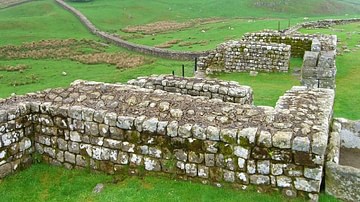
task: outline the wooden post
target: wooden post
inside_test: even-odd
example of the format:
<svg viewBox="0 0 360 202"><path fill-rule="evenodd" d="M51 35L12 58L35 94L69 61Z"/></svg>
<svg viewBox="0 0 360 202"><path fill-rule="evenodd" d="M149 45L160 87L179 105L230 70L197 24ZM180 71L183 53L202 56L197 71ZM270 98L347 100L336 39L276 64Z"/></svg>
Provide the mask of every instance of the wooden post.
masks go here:
<svg viewBox="0 0 360 202"><path fill-rule="evenodd" d="M182 68L182 77L186 76L185 75L185 67L183 63Z"/></svg>
<svg viewBox="0 0 360 202"><path fill-rule="evenodd" d="M197 63L198 59L199 58L195 57L195 61L194 70L196 73L197 69Z"/></svg>

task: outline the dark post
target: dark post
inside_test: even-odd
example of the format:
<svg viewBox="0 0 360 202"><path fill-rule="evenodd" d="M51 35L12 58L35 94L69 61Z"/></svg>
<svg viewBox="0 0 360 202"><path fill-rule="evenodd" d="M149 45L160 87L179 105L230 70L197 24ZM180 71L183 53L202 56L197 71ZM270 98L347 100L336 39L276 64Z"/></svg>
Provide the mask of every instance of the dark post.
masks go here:
<svg viewBox="0 0 360 202"><path fill-rule="evenodd" d="M197 70L197 63L198 59L199 58L195 57L195 64L194 69L196 73Z"/></svg>
<svg viewBox="0 0 360 202"><path fill-rule="evenodd" d="M182 68L182 77L186 76L185 75L185 67L183 63Z"/></svg>
<svg viewBox="0 0 360 202"><path fill-rule="evenodd" d="M278 31L280 31L280 21L278 21Z"/></svg>
<svg viewBox="0 0 360 202"><path fill-rule="evenodd" d="M173 69L172 74L174 77L175 75L175 71Z"/></svg>
<svg viewBox="0 0 360 202"><path fill-rule="evenodd" d="M288 24L288 28L290 28L291 24L291 19L289 19Z"/></svg>

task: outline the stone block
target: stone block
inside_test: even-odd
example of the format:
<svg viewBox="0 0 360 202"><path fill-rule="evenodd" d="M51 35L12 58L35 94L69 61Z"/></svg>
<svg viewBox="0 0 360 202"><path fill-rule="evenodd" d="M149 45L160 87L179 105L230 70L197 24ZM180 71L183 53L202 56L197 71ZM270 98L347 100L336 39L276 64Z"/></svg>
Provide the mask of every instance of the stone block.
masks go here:
<svg viewBox="0 0 360 202"><path fill-rule="evenodd" d="M213 154L205 154L205 165L208 166L215 166L215 155Z"/></svg>
<svg viewBox="0 0 360 202"><path fill-rule="evenodd" d="M277 186L280 187L284 188L285 187L291 187L292 185L292 179L290 177L282 176L277 176L276 178Z"/></svg>
<svg viewBox="0 0 360 202"><path fill-rule="evenodd" d="M239 172L241 173L236 173L237 181L238 181L242 184L249 184L249 178L248 174L244 172Z"/></svg>
<svg viewBox="0 0 360 202"><path fill-rule="evenodd" d="M249 149L247 149L243 147L239 146L235 146L234 149L234 155L235 155L244 159L248 159L249 157Z"/></svg>
<svg viewBox="0 0 360 202"><path fill-rule="evenodd" d="M258 128L250 127L249 128L245 128L239 131L238 137L239 139L240 144L244 144L243 143L242 141L246 140L248 144L254 144L255 142L256 132L257 134Z"/></svg>
<svg viewBox="0 0 360 202"><path fill-rule="evenodd" d="M321 181L312 180L308 180L304 178L299 177L295 179L294 184L295 188L298 190L308 192L318 192L320 191L320 187Z"/></svg>
<svg viewBox="0 0 360 202"><path fill-rule="evenodd" d="M260 185L269 185L270 183L270 178L269 176L261 175L250 175L250 182L251 184Z"/></svg>
<svg viewBox="0 0 360 202"><path fill-rule="evenodd" d="M315 180L319 180L319 182L322 178L323 168L321 165L320 167L312 168L305 167L304 170L304 176L307 178Z"/></svg>
<svg viewBox="0 0 360 202"><path fill-rule="evenodd" d="M220 133L220 140L221 140L226 143L230 143L232 144L237 142L237 129L222 129Z"/></svg>
<svg viewBox="0 0 360 202"><path fill-rule="evenodd" d="M10 163L5 163L7 164L0 165L0 178L3 178L8 175L12 172L12 167Z"/></svg>
<svg viewBox="0 0 360 202"><path fill-rule="evenodd" d="M308 137L295 137L293 140L292 146L292 150L295 151L309 152L310 148L310 141Z"/></svg>
<svg viewBox="0 0 360 202"><path fill-rule="evenodd" d="M287 149L291 148L291 144L292 134L293 136L292 132L287 132L279 131L275 133L272 139L273 142L273 146L276 147L283 149Z"/></svg>
<svg viewBox="0 0 360 202"><path fill-rule="evenodd" d="M270 162L269 160L266 160L262 161L258 161L257 164L257 172L261 174L268 175L266 174L270 174Z"/></svg>
<svg viewBox="0 0 360 202"><path fill-rule="evenodd" d="M193 137L197 139L204 140L206 139L206 135L205 130L204 128L196 124L194 126L193 124L191 131L193 135Z"/></svg>
<svg viewBox="0 0 360 202"><path fill-rule="evenodd" d="M202 178L208 178L209 176L209 168L205 166L201 165L198 165L198 176Z"/></svg>
<svg viewBox="0 0 360 202"><path fill-rule="evenodd" d="M67 152L64 153L65 161L70 163L75 164L76 160L76 158L75 154L73 154L69 152L65 151Z"/></svg>
<svg viewBox="0 0 360 202"><path fill-rule="evenodd" d="M144 161L145 170L152 171L161 171L161 165L159 160L153 159L146 157L145 156Z"/></svg>
<svg viewBox="0 0 360 202"><path fill-rule="evenodd" d="M185 164L185 170L186 174L193 177L197 176L197 164L192 164L189 163Z"/></svg>
<svg viewBox="0 0 360 202"><path fill-rule="evenodd" d="M151 133L155 133L157 130L158 119L156 118L152 118L145 120L142 125L142 129L147 132Z"/></svg>
<svg viewBox="0 0 360 202"><path fill-rule="evenodd" d="M116 126L121 129L127 130L131 130L133 128L134 124L134 122L135 118L126 116L121 116L117 117L117 119ZM106 125L106 122L105 123Z"/></svg>
<svg viewBox="0 0 360 202"><path fill-rule="evenodd" d="M333 51L321 51L320 54L318 63L318 67L321 68L334 68L335 66L335 52Z"/></svg>
<svg viewBox="0 0 360 202"><path fill-rule="evenodd" d="M305 51L303 59L303 66L312 67L316 67L318 62L319 54L319 52Z"/></svg>
<svg viewBox="0 0 360 202"><path fill-rule="evenodd" d="M171 137L176 137L178 134L178 123L177 121L174 121L170 122L167 126L167 135Z"/></svg>
<svg viewBox="0 0 360 202"><path fill-rule="evenodd" d="M235 172L226 170L223 170L224 177L224 181L229 182L234 182L235 180Z"/></svg>
<svg viewBox="0 0 360 202"><path fill-rule="evenodd" d="M261 131L258 139L258 145L261 146L269 148L273 145L272 144L271 133L267 131Z"/></svg>
<svg viewBox="0 0 360 202"><path fill-rule="evenodd" d="M218 127L208 126L206 130L206 133L207 139L216 141L220 140L220 129L216 128Z"/></svg>
<svg viewBox="0 0 360 202"><path fill-rule="evenodd" d="M192 128L192 124L185 124L181 126L178 129L178 135L183 138L188 138L192 136L191 132Z"/></svg>

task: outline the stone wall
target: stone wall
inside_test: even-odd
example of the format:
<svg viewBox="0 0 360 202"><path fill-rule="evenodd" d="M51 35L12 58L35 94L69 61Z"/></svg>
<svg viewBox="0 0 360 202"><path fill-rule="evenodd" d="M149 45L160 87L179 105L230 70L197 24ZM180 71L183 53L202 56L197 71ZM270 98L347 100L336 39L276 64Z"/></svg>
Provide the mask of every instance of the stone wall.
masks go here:
<svg viewBox="0 0 360 202"><path fill-rule="evenodd" d="M344 24L360 22L360 18L352 18L348 19L329 19L314 21L300 23L290 28L283 31L286 34L290 34L294 33L300 29L303 28L311 28L309 29L318 28L328 28L336 25L340 25Z"/></svg>
<svg viewBox="0 0 360 202"><path fill-rule="evenodd" d="M359 127L360 123L359 121L351 121L343 119L335 119L333 125L327 150L327 156L325 170L326 175L325 178L325 191L329 194L346 201L350 201L355 202L360 201L360 169L350 166L340 165L340 147L351 148L355 148L360 149L358 144L356 144L360 139Z"/></svg>
<svg viewBox="0 0 360 202"><path fill-rule="evenodd" d="M259 42L231 41L218 45L215 51L211 52L208 56L200 58L198 64L198 68L202 71L206 71L207 74L215 72L244 72L251 71L276 72L287 72L289 67L290 53L290 46L283 44L279 44Z"/></svg>
<svg viewBox="0 0 360 202"><path fill-rule="evenodd" d="M142 45L136 44L123 40L117 36L105 32L100 30L93 24L79 11L69 5L62 0L55 0L60 6L74 14L77 18L78 17L82 24L87 27L88 30L92 33L107 41L116 45L127 49L133 51L145 54L152 55L165 58L183 60L192 60L197 57L204 56L208 54L206 51L202 52L197 52L175 51L163 49Z"/></svg>
<svg viewBox="0 0 360 202"><path fill-rule="evenodd" d="M199 96L204 96L213 99L220 99L226 102L230 102L244 104L253 104L253 93L252 89L248 86L242 86L237 82L232 81L230 82L212 79L190 78L185 78L167 75L161 75L159 76L156 75L148 77L140 77L136 79L128 81L128 84L151 89L158 89L163 90L168 92L179 93L186 95Z"/></svg>
<svg viewBox="0 0 360 202"><path fill-rule="evenodd" d="M302 72L302 79L301 81L303 85L314 88L330 88L334 89L336 87L336 83L335 78L337 70L336 68L335 57L336 54L335 51L322 51L318 52L312 51L306 51L303 60L303 64L301 72Z"/></svg>
<svg viewBox="0 0 360 202"><path fill-rule="evenodd" d="M321 50L325 51L336 50L336 44L333 43L334 39L334 35L325 35L303 34L292 34L290 35L285 33L272 30L265 30L261 32L252 33L248 33L244 34L242 40L247 41L257 41L271 43L283 43L291 46L291 57L303 57L305 51L309 51L312 49L312 45L313 39L317 38L319 41Z"/></svg>
<svg viewBox="0 0 360 202"><path fill-rule="evenodd" d="M36 151L41 154L46 162L71 168L84 167L111 173L122 172L127 168L136 173L139 170L168 173L184 179L198 179L205 182L221 184L225 182L247 186L248 184L281 188L287 196L292 196L303 193L316 201L320 189L326 148L334 98L334 90L316 89L310 90L305 87L294 87L280 98L275 108L225 102L200 96L192 96L126 85L120 85L91 82L77 82L68 88L48 90L34 94L1 100L0 110L2 117L8 107L24 103L32 122L33 131L30 140L35 142ZM11 162L14 157L7 155L5 162ZM8 134L1 132L2 140ZM1 150L7 146L2 145Z"/></svg>
<svg viewBox="0 0 360 202"><path fill-rule="evenodd" d="M7 108L2 108L0 111L0 179L15 171L21 169L28 167L32 161L32 153L35 151L33 141L34 141L34 137L32 121L32 117L29 112L30 112L30 108L26 104L19 103Z"/></svg>

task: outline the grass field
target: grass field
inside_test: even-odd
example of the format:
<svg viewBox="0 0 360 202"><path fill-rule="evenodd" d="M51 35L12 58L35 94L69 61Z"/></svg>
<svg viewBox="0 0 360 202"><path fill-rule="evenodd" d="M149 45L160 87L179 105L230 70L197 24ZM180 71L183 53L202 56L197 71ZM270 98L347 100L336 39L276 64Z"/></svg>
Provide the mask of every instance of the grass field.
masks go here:
<svg viewBox="0 0 360 202"><path fill-rule="evenodd" d="M184 181L173 180L163 177L146 176L142 178L125 176L98 174L90 173L84 170L67 170L63 168L40 164L35 164L31 168L6 178L0 182L0 189L1 201L85 201L127 201L131 202L136 201L142 202L147 201L169 202L174 201L217 201L228 202L232 201L245 202L266 202L289 201L278 193L274 192L264 193L259 193L255 190L251 188L245 191L232 189L222 188ZM92 193L93 188L99 183L103 183L105 187L102 193L96 194ZM337 200L330 196L321 194L319 202L336 202ZM299 198L291 201L296 202L305 201Z"/></svg>
<svg viewBox="0 0 360 202"><path fill-rule="evenodd" d="M283 29L287 28L289 24L293 25L299 22L304 22L304 17L309 18L306 20L313 20L327 18L344 18L360 16L360 6L356 0L341 1L339 0L325 1L325 0L286 1L287 3L278 4L282 0L259 0L255 1L247 0L224 0L220 1L212 0L195 0L190 3L180 0L172 0L171 2L161 1L154 1L140 0L135 2L130 0L119 1L117 0L109 0L105 1L95 1L88 3L70 3L75 7L85 14L93 23L101 29L109 32L116 33L128 40L136 43L153 46L165 44L172 41L179 41L179 43L172 45L169 49L180 50L206 50L215 48L219 43L231 39L239 39L244 33L258 31L264 29L278 29L278 22L280 22L280 28ZM152 34L143 34L143 32L129 33L125 33L122 29L128 26L143 25L160 21L188 22L190 19L218 18L222 21L205 24L196 24L187 28L173 30L169 29L164 32Z"/></svg>

